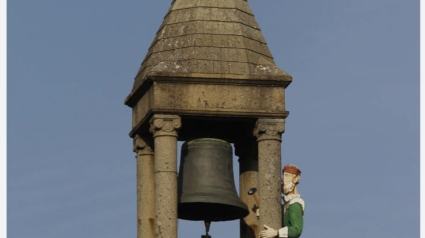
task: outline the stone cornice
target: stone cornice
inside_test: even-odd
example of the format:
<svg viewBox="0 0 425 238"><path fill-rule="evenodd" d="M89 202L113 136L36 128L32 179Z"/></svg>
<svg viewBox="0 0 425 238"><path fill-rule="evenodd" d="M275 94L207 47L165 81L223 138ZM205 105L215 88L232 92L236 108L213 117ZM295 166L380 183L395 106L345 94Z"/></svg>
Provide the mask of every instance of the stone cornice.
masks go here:
<svg viewBox="0 0 425 238"><path fill-rule="evenodd" d="M172 82L170 83L204 84L236 85L257 86L255 87L261 86L270 87L270 86L286 88L292 81L292 76L273 77L267 76L258 76L254 79L253 79L246 75L243 76L239 75L228 74L224 75L219 75L222 77L217 77L217 75L196 74L194 73L185 75L176 73L172 74L168 73L162 73L142 80L141 84L130 93L125 100L124 104L130 107L134 107L138 100L140 100L149 89L153 82Z"/></svg>

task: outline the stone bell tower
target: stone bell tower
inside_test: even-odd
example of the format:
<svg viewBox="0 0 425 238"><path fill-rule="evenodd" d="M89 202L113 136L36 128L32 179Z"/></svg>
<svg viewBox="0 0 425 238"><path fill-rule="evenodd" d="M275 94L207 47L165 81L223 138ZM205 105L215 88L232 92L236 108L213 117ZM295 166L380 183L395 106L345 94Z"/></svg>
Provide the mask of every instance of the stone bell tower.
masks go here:
<svg viewBox="0 0 425 238"><path fill-rule="evenodd" d="M281 138L288 113L285 109L285 88L290 84L292 77L276 66L262 33L246 0L174 0L171 5L147 53L135 78L134 85L124 103L133 109L131 136L134 140L134 150L137 154L138 238L177 238L177 141L185 141L197 138L217 138L234 144L240 165L240 198L249 206L250 214L241 221L241 238L257 237L264 223L276 228L281 227L280 186L281 156ZM246 193L250 187L257 187L259 201L261 208L261 216L259 221L252 210L255 201Z"/></svg>

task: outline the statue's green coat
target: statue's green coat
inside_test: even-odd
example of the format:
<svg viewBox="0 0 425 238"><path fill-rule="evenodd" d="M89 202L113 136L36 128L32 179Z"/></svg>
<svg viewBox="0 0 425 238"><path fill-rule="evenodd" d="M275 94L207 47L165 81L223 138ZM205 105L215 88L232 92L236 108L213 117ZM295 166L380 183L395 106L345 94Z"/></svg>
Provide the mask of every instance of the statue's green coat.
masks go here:
<svg viewBox="0 0 425 238"><path fill-rule="evenodd" d="M283 216L283 227L288 227L288 238L296 238L300 236L303 228L303 212L301 204L297 203L296 203L289 205L289 206Z"/></svg>

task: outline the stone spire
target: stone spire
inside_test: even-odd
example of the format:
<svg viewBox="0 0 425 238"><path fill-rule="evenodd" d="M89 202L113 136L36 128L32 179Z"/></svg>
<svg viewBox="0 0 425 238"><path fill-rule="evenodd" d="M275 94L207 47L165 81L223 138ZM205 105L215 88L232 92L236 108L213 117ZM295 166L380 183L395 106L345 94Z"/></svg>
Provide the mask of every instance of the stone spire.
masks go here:
<svg viewBox="0 0 425 238"><path fill-rule="evenodd" d="M136 76L132 91L126 100L127 106L138 100L136 95L147 78L166 78L170 80L178 80L178 78L229 79L278 81L286 87L293 78L287 73L276 66L265 40L246 0L174 0L147 53Z"/></svg>

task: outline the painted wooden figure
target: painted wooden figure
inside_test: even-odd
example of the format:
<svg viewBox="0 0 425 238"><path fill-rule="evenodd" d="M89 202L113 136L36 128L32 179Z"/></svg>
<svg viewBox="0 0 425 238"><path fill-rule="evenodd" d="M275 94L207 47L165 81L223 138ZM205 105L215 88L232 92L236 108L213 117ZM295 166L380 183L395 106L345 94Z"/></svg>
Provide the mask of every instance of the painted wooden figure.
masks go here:
<svg viewBox="0 0 425 238"><path fill-rule="evenodd" d="M299 183L300 177L301 172L297 166L293 165L286 165L282 171L282 191L284 195L283 198L284 202L283 209L282 228L276 230L266 225L264 225L265 230L260 232L260 238L273 238L277 237L284 238L297 238L301 235L303 228L303 217L305 205L304 201L300 194L298 194L297 187ZM256 214L259 215L259 212Z"/></svg>

